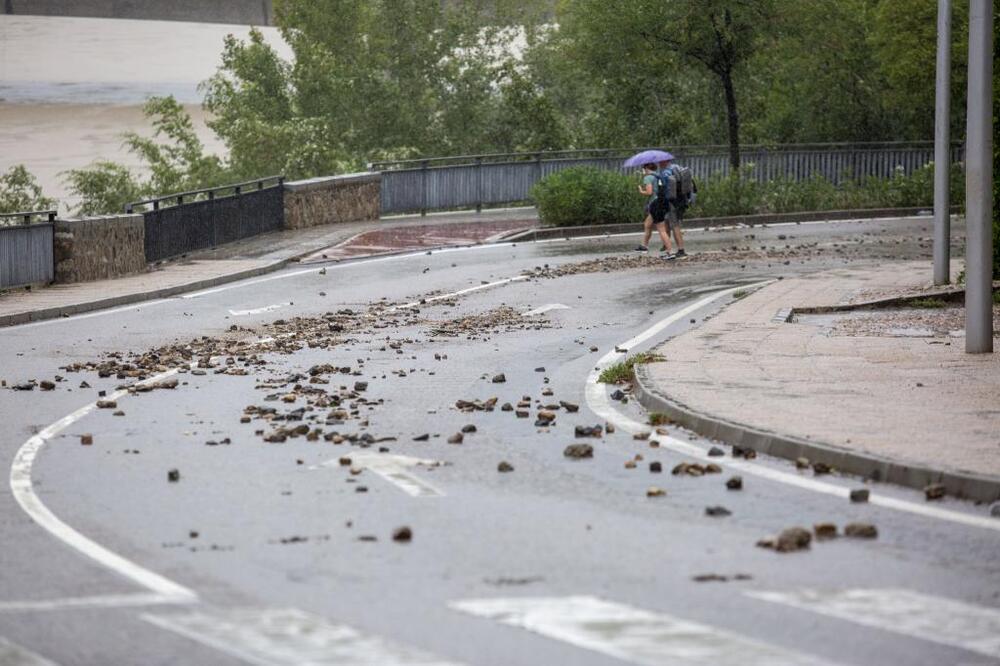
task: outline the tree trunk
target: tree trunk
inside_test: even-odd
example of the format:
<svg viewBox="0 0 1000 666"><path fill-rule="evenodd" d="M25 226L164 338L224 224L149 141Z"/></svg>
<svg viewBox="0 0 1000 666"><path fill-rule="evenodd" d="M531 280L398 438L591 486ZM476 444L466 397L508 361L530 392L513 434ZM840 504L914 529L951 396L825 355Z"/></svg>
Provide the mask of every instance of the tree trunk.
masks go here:
<svg viewBox="0 0 1000 666"><path fill-rule="evenodd" d="M733 172L739 171L740 163L740 151L739 130L740 124L736 98L731 71L724 71L720 76L724 89L728 122L729 144L730 162Z"/></svg>

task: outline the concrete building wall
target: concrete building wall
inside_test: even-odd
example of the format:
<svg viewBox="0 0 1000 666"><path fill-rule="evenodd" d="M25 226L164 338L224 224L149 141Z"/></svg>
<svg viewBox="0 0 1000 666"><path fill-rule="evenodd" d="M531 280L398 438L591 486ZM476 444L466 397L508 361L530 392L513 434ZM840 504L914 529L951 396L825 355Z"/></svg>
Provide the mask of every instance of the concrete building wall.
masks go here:
<svg viewBox="0 0 1000 666"><path fill-rule="evenodd" d="M15 14L107 18L186 21L195 22L261 25L273 25L272 0L1 0L4 14Z"/></svg>
<svg viewBox="0 0 1000 666"><path fill-rule="evenodd" d="M55 262L55 283L81 282L113 278L146 270L146 261L144 247L144 222L142 214L135 214L56 221L53 251Z"/></svg>

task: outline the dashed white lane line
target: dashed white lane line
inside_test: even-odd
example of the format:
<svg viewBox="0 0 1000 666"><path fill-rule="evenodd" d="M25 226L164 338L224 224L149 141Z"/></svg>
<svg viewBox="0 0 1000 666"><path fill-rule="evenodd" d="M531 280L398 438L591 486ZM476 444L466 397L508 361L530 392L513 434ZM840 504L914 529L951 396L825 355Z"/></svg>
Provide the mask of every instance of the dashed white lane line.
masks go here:
<svg viewBox="0 0 1000 666"><path fill-rule="evenodd" d="M5 666L58 666L54 662L11 642L0 636L0 665Z"/></svg>
<svg viewBox="0 0 1000 666"><path fill-rule="evenodd" d="M648 432L650 427L623 414L613 407L605 386L597 381L604 368L625 358L627 352L658 334L674 323L696 311L738 290L751 289L768 283L763 282L723 290L699 300L672 314L638 335L619 345L601 358L586 380L585 395L588 406L594 413L626 432L633 434ZM813 492L827 494L845 499L849 498L849 488L742 460L710 458L706 449L670 436L658 437L661 447L670 449L687 456L719 464L738 471ZM872 493L868 501L877 506L972 527L1000 531L1000 520L993 518L955 511Z"/></svg>
<svg viewBox="0 0 1000 666"><path fill-rule="evenodd" d="M409 472L406 468L421 467L431 468L440 466L441 462L394 454L383 454L367 451L358 451L345 456L350 459L352 467L367 469L414 497L443 497L445 493L428 482ZM316 469L327 467L341 467L340 458L329 460L309 468Z"/></svg>
<svg viewBox="0 0 1000 666"><path fill-rule="evenodd" d="M537 316L553 310L561 310L572 309L568 306L560 303L550 303L552 304L547 304L526 312L524 316Z"/></svg>
<svg viewBox="0 0 1000 666"><path fill-rule="evenodd" d="M229 314L233 316L242 316L253 315L271 312L278 310L290 304L291 303L279 303L252 309L240 310L228 310Z"/></svg>
<svg viewBox="0 0 1000 666"><path fill-rule="evenodd" d="M758 641L720 628L589 596L524 597L473 599L449 603L454 609L523 629L588 650L645 666L814 666L831 663L810 656Z"/></svg>
<svg viewBox="0 0 1000 666"><path fill-rule="evenodd" d="M801 609L855 623L975 652L994 658L1000 658L1000 609L970 604L942 597L926 595L904 589L851 589L835 591L801 589L789 592L765 591L745 591L744 594L753 598Z"/></svg>
<svg viewBox="0 0 1000 666"><path fill-rule="evenodd" d="M322 618L294 608L235 608L199 611L182 614L142 615L144 620L242 660L261 666L343 665L348 666L458 666L453 662L449 662L419 650L390 642L379 637L364 634L349 626L332 624Z"/></svg>
<svg viewBox="0 0 1000 666"><path fill-rule="evenodd" d="M63 598L44 600L8 601L0 601L0 613L14 613L52 611L93 608L117 608L135 606L149 606L182 603L189 603L191 599L168 596L152 593L136 593ZM5 662L0 661L0 666Z"/></svg>
<svg viewBox="0 0 1000 666"><path fill-rule="evenodd" d="M475 286L449 293L427 298L422 301L415 301L389 308L388 311L393 312L403 309L417 307L424 304L436 302L449 299L468 294L497 287L516 282L519 282L530 279L528 276L521 275L490 282L486 282Z"/></svg>

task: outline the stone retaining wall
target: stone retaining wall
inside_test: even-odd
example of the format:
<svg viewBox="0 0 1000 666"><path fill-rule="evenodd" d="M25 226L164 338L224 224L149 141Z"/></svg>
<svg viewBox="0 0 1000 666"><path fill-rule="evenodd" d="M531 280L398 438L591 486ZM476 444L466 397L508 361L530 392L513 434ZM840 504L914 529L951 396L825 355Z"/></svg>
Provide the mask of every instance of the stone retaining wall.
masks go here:
<svg viewBox="0 0 1000 666"><path fill-rule="evenodd" d="M285 183L284 212L286 229L296 229L343 222L379 220L380 214L381 175L377 173L359 173Z"/></svg>
<svg viewBox="0 0 1000 666"><path fill-rule="evenodd" d="M112 278L143 271L146 267L144 247L144 223L142 214L106 216L81 219L57 220L55 224L54 247L55 270L54 281L58 283L80 282Z"/></svg>

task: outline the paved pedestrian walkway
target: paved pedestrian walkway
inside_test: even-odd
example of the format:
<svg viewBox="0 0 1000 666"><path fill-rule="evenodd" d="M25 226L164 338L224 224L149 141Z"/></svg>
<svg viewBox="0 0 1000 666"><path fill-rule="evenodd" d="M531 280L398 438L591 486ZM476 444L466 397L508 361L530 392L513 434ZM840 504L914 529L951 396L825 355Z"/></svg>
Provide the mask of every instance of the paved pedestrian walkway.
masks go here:
<svg viewBox="0 0 1000 666"><path fill-rule="evenodd" d="M503 231L527 228L538 222L533 207L485 211L479 214L466 212L392 217L372 222L347 223L271 233L159 263L145 272L115 279L0 292L0 327L63 316L178 294L278 270L294 261L318 259L328 250L330 258L354 258L373 254L479 242Z"/></svg>
<svg viewBox="0 0 1000 666"><path fill-rule="evenodd" d="M668 360L644 367L643 376L655 392L711 420L830 445L853 452L934 469L1000 477L1000 337L994 354L965 354L962 333L964 309L959 305L929 309L884 309L820 315L796 315L791 322L782 321L789 308L834 305L920 292L930 286L931 263L916 262L877 269L841 269L773 283L735 302L697 328L663 344L659 350Z"/></svg>

